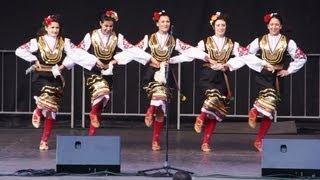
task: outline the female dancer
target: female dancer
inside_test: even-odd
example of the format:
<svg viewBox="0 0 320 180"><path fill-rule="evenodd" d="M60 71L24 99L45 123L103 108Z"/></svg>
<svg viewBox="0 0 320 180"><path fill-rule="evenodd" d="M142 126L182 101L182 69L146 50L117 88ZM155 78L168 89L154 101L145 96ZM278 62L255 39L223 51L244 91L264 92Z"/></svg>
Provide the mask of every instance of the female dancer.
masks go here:
<svg viewBox="0 0 320 180"><path fill-rule="evenodd" d="M171 24L169 15L163 10L159 12L154 12L153 16L153 20L158 28L158 31L152 34L149 39L147 35L142 42L149 42L141 44L143 50L149 46L151 54L143 52L140 48L140 51L134 51L134 59L141 62L148 62L147 69L144 78L144 87L151 101L145 117L145 123L148 128L153 125L152 150L157 151L161 149L160 142L160 134L162 130L164 121L164 114L166 111L166 102L169 98L169 91L166 86L165 70L168 66L169 63L174 63L186 61L190 61L188 57L183 55L178 56L171 58L173 50L175 50L181 53L191 53L195 49L179 40L174 38L169 32Z"/></svg>
<svg viewBox="0 0 320 180"><path fill-rule="evenodd" d="M39 149L42 150L49 150L48 142L52 129L53 121L56 117L56 112L58 111L63 92L64 80L60 73L60 69L64 66L62 64L68 67L68 61L61 63L66 54L69 59L75 59L86 67L93 67L97 62L95 57L90 55L84 51L79 49L75 49L74 45L70 41L70 39L64 38L61 34L61 26L59 16L55 15L48 15L42 23L43 26L38 33L37 37L33 39L16 49L16 55L24 60L36 63L32 67L34 68L34 72L32 75L33 89L34 97L36 101L36 107L33 113L32 119L32 123L35 128L39 128L41 121L41 117L45 117L43 134L41 138Z"/></svg>
<svg viewBox="0 0 320 180"><path fill-rule="evenodd" d="M262 118L259 131L254 142L254 146L258 151L262 151L262 141L267 133L271 125L271 121L274 117L279 97L279 77L284 77L296 72L306 63L306 56L297 46L295 42L284 35L281 32L283 22L281 16L277 13L272 13L264 16L264 21L267 26L269 33L255 39L247 48L251 54L256 54L259 50L261 53L261 57L260 61L265 61L272 65L275 72L263 70L259 73L255 73L255 80L259 94L254 103L253 108L249 112L249 117L248 122L250 127L255 128L257 116L260 114ZM293 60L287 69L284 69L284 61L283 57L286 50L288 52Z"/></svg>
<svg viewBox="0 0 320 180"><path fill-rule="evenodd" d="M201 109L201 113L196 119L194 126L194 130L200 134L204 125L204 132L201 145L201 150L205 152L211 152L210 141L211 137L216 125L216 121L222 121L228 112L229 102L232 95L229 83L229 74L227 70L233 71L247 64L251 68L257 71L261 71L264 66L268 67L267 63L263 64L254 59L251 61L246 62L241 57L246 51L246 49L239 46L239 44L224 36L227 28L227 16L218 12L211 16L210 23L214 31L214 35L206 38L198 43L198 48L205 53L201 55L195 51L190 56L205 61L200 76L200 86L205 96L205 100ZM230 59L231 55L237 56Z"/></svg>
<svg viewBox="0 0 320 180"><path fill-rule="evenodd" d="M82 42L77 46L87 51L95 56L103 63L101 68L105 69L101 71L99 68L94 68L90 70L85 70L86 81L86 85L90 92L91 100L91 110L89 115L90 119L90 126L88 134L92 136L96 134L96 129L100 127L101 117L101 111L106 105L110 97L109 96L111 89L113 81L112 70L114 64L125 64L131 61L130 52L124 52L117 55L118 58L115 58L114 55L117 47L123 50L128 50L135 51L135 47L124 39L123 35L119 34L118 37L114 31L115 24L118 20L118 16L116 12L112 10L108 10L100 16L100 28L92 31L86 34Z"/></svg>

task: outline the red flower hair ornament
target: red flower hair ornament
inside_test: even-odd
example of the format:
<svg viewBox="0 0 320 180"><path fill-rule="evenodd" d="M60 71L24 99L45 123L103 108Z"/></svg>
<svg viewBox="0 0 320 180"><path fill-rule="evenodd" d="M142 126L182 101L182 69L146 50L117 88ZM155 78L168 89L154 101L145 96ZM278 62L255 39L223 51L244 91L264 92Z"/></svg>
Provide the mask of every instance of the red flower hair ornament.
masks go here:
<svg viewBox="0 0 320 180"><path fill-rule="evenodd" d="M105 13L106 16L111 18L115 21L118 21L119 20L118 16L116 12L112 10L107 10Z"/></svg>
<svg viewBox="0 0 320 180"><path fill-rule="evenodd" d="M266 14L264 17L264 21L267 25L269 23L272 18L273 17L279 14L277 13L268 13L270 14Z"/></svg>
<svg viewBox="0 0 320 180"><path fill-rule="evenodd" d="M153 19L152 17L153 21L157 22L160 18L161 15L165 13L167 13L163 10L159 12L157 12L157 11L153 13Z"/></svg>
<svg viewBox="0 0 320 180"><path fill-rule="evenodd" d="M54 23L54 21L51 15L47 16L45 19L44 17L43 23L45 26L49 26L53 21Z"/></svg>

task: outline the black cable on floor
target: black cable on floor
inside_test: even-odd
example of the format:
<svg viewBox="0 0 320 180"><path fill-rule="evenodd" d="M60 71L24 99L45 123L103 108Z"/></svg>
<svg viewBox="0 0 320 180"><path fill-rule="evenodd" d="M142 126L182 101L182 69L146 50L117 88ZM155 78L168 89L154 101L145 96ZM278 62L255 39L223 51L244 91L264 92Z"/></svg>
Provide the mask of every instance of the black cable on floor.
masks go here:
<svg viewBox="0 0 320 180"><path fill-rule="evenodd" d="M319 177L310 177L306 176L304 177L298 176L291 174L275 174L264 176L259 177L247 176L236 176L220 174L210 174L212 175L198 176L192 176L194 177L203 178L207 177L214 178L220 178L243 179L269 179L278 180L276 179L283 180L295 178L300 179L319 179Z"/></svg>
<svg viewBox="0 0 320 180"><path fill-rule="evenodd" d="M108 175L117 176L138 176L138 174L136 173L116 173L108 171L103 171L91 173L82 174L74 173L58 173L54 170L56 169L43 169L39 170L31 169L21 169L23 170L19 170L13 173L4 174L0 174L0 176L26 176L30 177L45 176L110 176Z"/></svg>

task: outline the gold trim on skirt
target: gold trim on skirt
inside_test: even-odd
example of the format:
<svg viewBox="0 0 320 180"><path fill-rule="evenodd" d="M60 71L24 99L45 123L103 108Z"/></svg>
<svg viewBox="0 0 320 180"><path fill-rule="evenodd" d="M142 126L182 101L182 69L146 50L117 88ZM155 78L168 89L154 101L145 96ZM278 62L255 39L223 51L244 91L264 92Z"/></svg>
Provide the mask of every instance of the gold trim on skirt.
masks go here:
<svg viewBox="0 0 320 180"><path fill-rule="evenodd" d="M62 95L63 92L61 87L44 86L41 90L41 94L38 98L37 105L38 105L43 108L53 112L57 112L59 109L59 105L61 101Z"/></svg>
<svg viewBox="0 0 320 180"><path fill-rule="evenodd" d="M224 118L227 115L229 107L229 99L225 96L224 96L216 89L208 89L210 90L206 90L205 94L206 98L203 105L203 108L207 109L209 111L213 112L220 117Z"/></svg>
<svg viewBox="0 0 320 180"><path fill-rule="evenodd" d="M262 90L259 93L259 95L255 102L255 105L271 113L275 110L276 110L277 103L279 99L279 98L275 89L269 88Z"/></svg>
<svg viewBox="0 0 320 180"><path fill-rule="evenodd" d="M91 75L88 79L87 77L86 85L87 85L90 92L91 98L91 102L92 102L100 96L104 95L108 95L110 92L110 90L108 82L101 76L95 75Z"/></svg>
<svg viewBox="0 0 320 180"><path fill-rule="evenodd" d="M142 88L145 89L148 95L148 97L152 99L153 100L162 100L166 101L170 96L169 90L165 87L165 84L154 81L155 82L150 82L146 87Z"/></svg>

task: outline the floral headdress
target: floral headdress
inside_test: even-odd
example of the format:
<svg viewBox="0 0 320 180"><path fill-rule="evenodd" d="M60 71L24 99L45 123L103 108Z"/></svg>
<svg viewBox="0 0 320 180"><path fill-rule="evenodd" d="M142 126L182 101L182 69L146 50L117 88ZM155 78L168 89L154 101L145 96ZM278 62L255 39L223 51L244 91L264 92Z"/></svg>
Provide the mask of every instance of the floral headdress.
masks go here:
<svg viewBox="0 0 320 180"><path fill-rule="evenodd" d="M273 17L279 14L277 13L268 13L270 14L266 14L264 17L264 21L267 25L269 23L272 18Z"/></svg>
<svg viewBox="0 0 320 180"><path fill-rule="evenodd" d="M216 12L216 13L212 15L210 21L209 21L212 26L213 24L221 14L221 12Z"/></svg>
<svg viewBox="0 0 320 180"><path fill-rule="evenodd" d="M153 21L157 22L160 18L160 16L166 13L165 10L161 10L163 11L157 12L157 11L153 13L153 19L152 17Z"/></svg>
<svg viewBox="0 0 320 180"><path fill-rule="evenodd" d="M53 15L48 15L50 16L45 17L43 21L43 25L48 26L53 22L54 22L54 20L52 16Z"/></svg>
<svg viewBox="0 0 320 180"><path fill-rule="evenodd" d="M118 21L119 20L118 16L116 12L112 10L107 10L105 13L106 16L111 18L115 21Z"/></svg>

